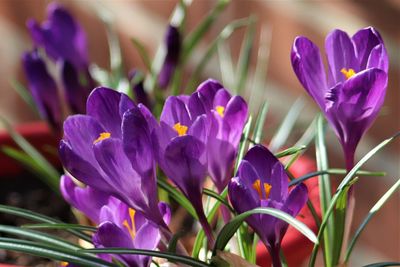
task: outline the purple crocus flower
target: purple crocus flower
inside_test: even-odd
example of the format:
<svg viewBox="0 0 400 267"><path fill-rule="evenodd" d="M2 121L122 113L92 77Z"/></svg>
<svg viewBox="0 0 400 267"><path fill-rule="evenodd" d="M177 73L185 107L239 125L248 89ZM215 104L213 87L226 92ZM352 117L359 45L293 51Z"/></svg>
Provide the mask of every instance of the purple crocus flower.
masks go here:
<svg viewBox="0 0 400 267"><path fill-rule="evenodd" d="M318 47L308 39L304 37L297 37L294 42L291 55L292 66L298 78L306 90L314 99L324 113L339 139L344 151L347 169L351 169L354 164L354 154L357 146L362 136L374 121L383 103L386 91L388 76L388 56L382 38L374 28L370 27L358 31L351 39L344 31L334 30L326 37L325 48L329 65L328 80L326 75Z"/></svg>
<svg viewBox="0 0 400 267"><path fill-rule="evenodd" d="M237 151L244 125L246 121L248 108L246 103L242 97L238 96L232 97L228 91L217 81L210 79L201 84L195 93L190 97L189 104L190 110L200 112L197 116L201 114L207 114L210 119L210 133L207 140L207 151L208 171L219 192L222 192L227 185L232 174L233 164L236 157Z"/></svg>
<svg viewBox="0 0 400 267"><path fill-rule="evenodd" d="M189 112L187 104L189 100L189 96L170 96L167 99L163 108L160 119L160 124L156 132L158 141L156 145L157 159L161 168L168 178L172 180L192 204L211 244L213 241L212 232L204 213L202 201L202 190L204 181L206 177L207 165L206 143L208 132L207 115L194 116Z"/></svg>
<svg viewBox="0 0 400 267"><path fill-rule="evenodd" d="M24 53L22 60L24 69L29 86L29 89L38 108L40 115L49 122L50 125L57 131L61 129L62 114L61 110L61 106L58 94L57 87L55 82L48 72L45 63L40 56L37 50L32 50L34 51Z"/></svg>
<svg viewBox="0 0 400 267"><path fill-rule="evenodd" d="M163 227L169 232L168 228L163 222L162 217L157 208L158 202L155 175L155 165L152 147L151 133L157 123L151 113L141 104L136 106L126 95L107 88L100 87L94 90L89 97L87 104L87 115L76 115L68 117L64 124L64 138L60 144L60 158L67 171L75 178L94 189L105 192L118 198L136 210L143 213L146 218Z"/></svg>
<svg viewBox="0 0 400 267"><path fill-rule="evenodd" d="M289 192L288 187L288 177L283 166L275 156L267 149L260 145L256 145L248 151L244 158L241 162L238 170L237 177L232 178L228 186L228 192L230 200L234 208L239 214L259 207L268 207L278 209L287 213L294 217L298 214L306 202L308 197L307 187L303 184L298 185ZM286 232L288 227L288 223L269 215L262 214L258 215L252 215L246 219L247 223L253 228L267 248L271 256L272 260L274 266L281 266L279 254L282 239Z"/></svg>
<svg viewBox="0 0 400 267"><path fill-rule="evenodd" d="M96 248L118 247L128 249L138 249L155 250L160 242L161 237L159 228L139 212L129 207L124 203L112 197L107 205L102 207L100 214L100 224L97 231L93 237L93 242ZM113 256L127 266L138 267L145 267L150 266L151 257L140 255L104 255L100 255L103 259L111 261ZM164 203L159 203L157 208L162 215L165 224L169 223L171 215L168 206Z"/></svg>
<svg viewBox="0 0 400 267"><path fill-rule="evenodd" d="M39 25L35 20L31 19L27 22L27 26L31 33L32 38L37 46L43 47L48 55L55 61L64 60L69 62L79 69L85 69L88 64L88 57L86 37L82 28L78 23L66 9L56 3L51 3L48 7L48 20Z"/></svg>
<svg viewBox="0 0 400 267"><path fill-rule="evenodd" d="M165 38L166 54L163 65L158 78L158 83L161 88L165 88L167 87L178 64L181 48L181 38L179 30L177 27L170 25L169 24L166 34Z"/></svg>

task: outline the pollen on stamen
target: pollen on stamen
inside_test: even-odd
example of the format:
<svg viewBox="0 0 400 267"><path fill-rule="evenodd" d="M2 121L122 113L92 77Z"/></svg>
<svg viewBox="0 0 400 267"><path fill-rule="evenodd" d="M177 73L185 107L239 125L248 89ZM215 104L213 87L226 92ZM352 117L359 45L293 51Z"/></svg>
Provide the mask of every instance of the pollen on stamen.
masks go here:
<svg viewBox="0 0 400 267"><path fill-rule="evenodd" d="M111 133L107 132L104 132L100 133L99 137L92 143L95 144L103 140L107 139L111 137Z"/></svg>
<svg viewBox="0 0 400 267"><path fill-rule="evenodd" d="M129 225L129 222L126 220L123 221L123 225L128 231L133 241L134 237L135 239L136 231L135 222L134 218L136 211L134 209L130 208L129 209L129 214L131 222Z"/></svg>
<svg viewBox="0 0 400 267"><path fill-rule="evenodd" d="M351 68L347 69L346 68L342 68L341 71L341 73L346 77L344 78L349 79L357 73L354 71L355 70Z"/></svg>
<svg viewBox="0 0 400 267"><path fill-rule="evenodd" d="M271 185L267 183L263 183L264 190L265 194L265 198L263 197L263 193L261 189L261 183L260 179L257 179L252 185L255 190L256 190L258 194L260 199L268 199L272 186Z"/></svg>
<svg viewBox="0 0 400 267"><path fill-rule="evenodd" d="M187 126L183 125L182 126L179 122L177 123L173 126L173 128L178 134L178 136L182 136L186 135L188 128Z"/></svg>
<svg viewBox="0 0 400 267"><path fill-rule="evenodd" d="M216 106L216 108L215 109L218 114L222 117L224 117L224 115L225 107L221 106Z"/></svg>

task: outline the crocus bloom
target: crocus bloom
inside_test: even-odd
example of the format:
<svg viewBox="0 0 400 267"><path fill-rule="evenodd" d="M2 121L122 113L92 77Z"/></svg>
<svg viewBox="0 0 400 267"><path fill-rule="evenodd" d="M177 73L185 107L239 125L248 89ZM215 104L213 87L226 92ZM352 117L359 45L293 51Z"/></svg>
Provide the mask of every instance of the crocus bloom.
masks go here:
<svg viewBox="0 0 400 267"><path fill-rule="evenodd" d="M93 242L96 248L120 247L126 249L138 249L155 250L160 242L161 237L159 229L155 224L147 220L145 216L131 208L122 202L114 198L111 198L109 204L105 206L103 206L100 212L100 224L97 231L93 237ZM145 267L150 266L151 258L152 257L140 255L99 255L103 258L111 261L113 257L124 263L126 266L135 267ZM162 215L165 224L168 224L170 220L170 211L168 207L165 203L160 203L157 208Z"/></svg>
<svg viewBox="0 0 400 267"><path fill-rule="evenodd" d="M287 213L294 217L296 216L307 201L307 187L302 184L298 185L289 192L288 187L288 177L283 166L275 156L267 149L260 145L256 145L248 151L244 158L241 162L238 170L237 177L232 178L228 186L228 192L230 200L234 208L239 214L259 207L266 207L278 209ZM249 216L246 220L249 225L253 228L267 248L271 256L274 266L281 266L279 254L282 239L289 225L285 222L269 215L262 214Z"/></svg>
<svg viewBox="0 0 400 267"><path fill-rule="evenodd" d="M202 189L206 174L207 169L206 150L206 140L208 132L206 115L202 115L194 117L189 111L187 106L188 96L170 96L166 101L160 117L160 125L156 131L157 135L156 154L160 166L168 178L172 180L192 204L198 215L200 221L211 243L213 239L211 229L204 214L202 200Z"/></svg>
<svg viewBox="0 0 400 267"><path fill-rule="evenodd" d="M344 151L347 169L351 169L354 164L354 154L357 146L362 136L374 121L383 103L387 85L388 57L382 38L374 28L369 27L359 31L351 38L344 32L340 30L334 30L326 37L325 46L329 68L327 79L318 47L308 39L304 37L297 37L292 48L291 59L294 71L307 92L312 96L324 113L328 121L334 130L340 141Z"/></svg>
<svg viewBox="0 0 400 267"><path fill-rule="evenodd" d="M236 157L241 136L247 116L247 105L243 98L239 96L232 97L228 91L217 81L210 79L201 84L196 91L191 97L189 101L189 106L190 110L200 112L197 116L201 114L207 114L211 122L210 133L207 140L207 153L208 171L219 192L222 192L227 185L232 174L233 164Z"/></svg>
<svg viewBox="0 0 400 267"><path fill-rule="evenodd" d="M177 27L170 25L169 24L166 34L165 38L166 54L163 65L158 78L159 86L163 88L167 87L178 64L181 48L181 38L179 30Z"/></svg>
<svg viewBox="0 0 400 267"><path fill-rule="evenodd" d="M24 70L29 84L29 89L38 108L40 115L49 122L49 123L55 130L59 130L61 127L62 115L61 110L61 106L57 90L57 87L55 82L48 72L45 63L39 55L38 51L34 50L34 51L25 53L22 58Z"/></svg>
<svg viewBox="0 0 400 267"><path fill-rule="evenodd" d="M167 228L157 207L158 203L155 175L155 164L152 149L151 133L156 124L154 117L143 105L135 105L126 95L107 88L96 88L89 97L87 104L87 115L76 115L68 117L64 124L64 138L60 144L60 158L67 171L74 177L94 189L105 192L118 198L134 209L143 213L146 218L161 226Z"/></svg>
<svg viewBox="0 0 400 267"><path fill-rule="evenodd" d="M79 69L83 69L87 67L88 63L88 58L86 38L84 31L78 23L67 10L56 3L51 3L48 7L48 20L39 25L35 20L31 19L26 23L31 33L32 38L37 46L43 47L48 55L54 60L64 60L69 62Z"/></svg>

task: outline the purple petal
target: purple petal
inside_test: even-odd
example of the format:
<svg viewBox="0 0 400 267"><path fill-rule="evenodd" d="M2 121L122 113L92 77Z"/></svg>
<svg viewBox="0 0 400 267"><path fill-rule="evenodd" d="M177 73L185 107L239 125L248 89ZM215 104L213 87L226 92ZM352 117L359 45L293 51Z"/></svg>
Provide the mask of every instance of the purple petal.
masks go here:
<svg viewBox="0 0 400 267"><path fill-rule="evenodd" d="M40 57L38 51L33 51L24 54L22 59L25 73L28 81L30 91L42 117L47 120L52 127L58 131L61 127L61 104L59 100L56 83L55 82L48 72L44 61Z"/></svg>
<svg viewBox="0 0 400 267"><path fill-rule="evenodd" d="M74 183L71 177L67 175L61 176L60 187L61 192L65 200L74 207L82 212L91 219L95 224L99 223L99 214L101 207L107 204L110 195L105 193L101 191L96 190L88 186L84 188L79 186Z"/></svg>
<svg viewBox="0 0 400 267"><path fill-rule="evenodd" d="M181 48L181 36L178 28L171 25L168 25L167 32L165 38L166 52L166 56L161 70L158 78L159 86L163 88L167 87L171 79L178 64Z"/></svg>
<svg viewBox="0 0 400 267"><path fill-rule="evenodd" d="M290 214L291 216L296 217L297 215L304 206L306 203L308 199L308 193L307 186L303 184L300 184L291 190L288 197L285 202L283 208L282 206L282 210Z"/></svg>
<svg viewBox="0 0 400 267"><path fill-rule="evenodd" d="M297 37L294 42L292 49L291 56L291 60L293 69L301 83L307 91L314 99L320 107L322 109L324 109L325 101L325 93L327 89L326 76L321 57L320 52L318 47L308 39L304 37Z"/></svg>
<svg viewBox="0 0 400 267"><path fill-rule="evenodd" d="M105 221L99 226L97 231L93 237L93 241L95 246L100 248L107 247L133 248L133 244L132 240L129 235L119 228L115 223L109 221Z"/></svg>
<svg viewBox="0 0 400 267"><path fill-rule="evenodd" d="M192 136L204 143L206 143L208 135L208 130L209 126L208 119L206 116L207 115L202 115L198 117L197 117L190 128L189 129L187 134Z"/></svg>
<svg viewBox="0 0 400 267"><path fill-rule="evenodd" d="M253 187L254 182L260 178L253 165L248 161L244 159L243 159L240 164L238 170L238 181L239 183L245 185L248 189L249 187L248 194L253 198L252 203L257 203L257 206L259 206L260 198L258 193Z"/></svg>
<svg viewBox="0 0 400 267"><path fill-rule="evenodd" d="M373 48L368 59L367 65L366 68L378 68L383 70L388 73L389 61L387 53L387 52L383 44L380 44Z"/></svg>
<svg viewBox="0 0 400 267"><path fill-rule="evenodd" d="M243 98L239 96L235 96L230 99L227 105L224 113L223 122L222 136L226 137L226 141L227 140L237 149L243 130L245 122L246 122L248 109L247 104Z"/></svg>
<svg viewBox="0 0 400 267"><path fill-rule="evenodd" d="M111 133L111 137L121 138L121 129L122 117L125 112L126 111L136 106L130 99L127 95L123 94L111 89L103 87L99 87L94 90L90 95L87 102L87 114L97 119L103 126L107 132Z"/></svg>
<svg viewBox="0 0 400 267"><path fill-rule="evenodd" d="M375 47L379 45L383 45L383 41L379 33L372 27L368 27L361 30L356 33L352 38L354 44L357 52L357 57L360 64L360 69L366 69L369 58L372 51ZM387 72L388 63L387 59L383 69ZM386 49L383 53L386 54ZM376 64L375 67L379 67Z"/></svg>
<svg viewBox="0 0 400 267"><path fill-rule="evenodd" d="M345 81L346 79L345 75L340 71L344 68L347 70L352 69L357 73L360 69L360 68L355 55L355 49L353 43L348 35L344 31L338 30L334 30L326 37L325 48L328 60L330 73L330 77L331 85L341 82Z"/></svg>
<svg viewBox="0 0 400 267"><path fill-rule="evenodd" d="M216 93L213 102L213 107L215 110L215 107L219 106L226 107L228 103L232 96L230 94L226 89L222 88L223 89L219 89Z"/></svg>
<svg viewBox="0 0 400 267"><path fill-rule="evenodd" d="M187 108L185 104L182 100L175 96L172 96L168 97L164 105L163 110L160 117L160 122L163 122L172 127L177 123L179 123L188 127L191 125L191 122L189 114Z"/></svg>

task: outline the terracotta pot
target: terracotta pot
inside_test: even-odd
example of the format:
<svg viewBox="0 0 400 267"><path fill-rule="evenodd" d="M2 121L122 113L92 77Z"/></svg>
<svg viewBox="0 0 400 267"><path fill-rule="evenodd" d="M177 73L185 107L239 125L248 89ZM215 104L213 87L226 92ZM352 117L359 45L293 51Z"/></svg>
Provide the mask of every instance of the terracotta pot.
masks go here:
<svg viewBox="0 0 400 267"><path fill-rule="evenodd" d="M53 151L56 153L49 152L49 148L57 148L59 140L54 136L49 128L46 123L39 121L41 122L33 122L17 125L14 129L26 139L43 155L55 166L59 167L61 166L56 154L57 150ZM13 159L2 153L0 153L0 157L1 167L0 177L9 176L14 176L20 174L23 168L21 164L17 162ZM14 148L19 149L19 148L15 143L6 130L2 130L0 133L0 146L10 146Z"/></svg>
<svg viewBox="0 0 400 267"><path fill-rule="evenodd" d="M308 258L312 251L313 243L295 229L290 226L282 242L282 247L284 254L289 266L300 266ZM313 161L303 156L298 159L292 166L290 170L296 178L309 173L315 171L315 165ZM318 215L321 216L321 212L319 202L319 195L318 180L316 177L307 180L305 183L307 186L309 193L309 199L313 204ZM264 245L260 242L257 247L257 264L263 267L271 266L271 262L269 254ZM304 223L312 230L316 233L317 232L317 228L310 211L306 205L296 218Z"/></svg>

